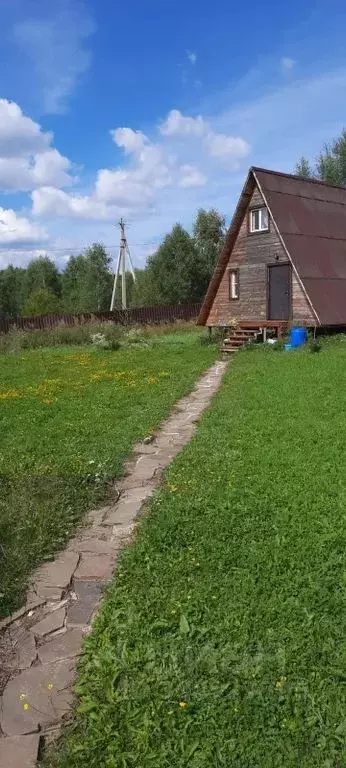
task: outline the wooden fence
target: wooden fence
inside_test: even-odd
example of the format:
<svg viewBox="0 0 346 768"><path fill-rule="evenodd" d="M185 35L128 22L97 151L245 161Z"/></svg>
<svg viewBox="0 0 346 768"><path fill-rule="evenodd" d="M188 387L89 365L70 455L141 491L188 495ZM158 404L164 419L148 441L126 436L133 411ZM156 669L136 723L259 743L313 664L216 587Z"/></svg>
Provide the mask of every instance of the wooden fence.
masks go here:
<svg viewBox="0 0 346 768"><path fill-rule="evenodd" d="M104 312L73 314L55 314L27 317L0 315L0 333L6 333L12 330L22 330L29 331L51 329L62 324L72 326L87 323L111 322L121 325L142 325L168 323L180 320L187 321L197 319L201 306L200 302L183 305L166 305L135 308L124 310L117 309L112 312Z"/></svg>

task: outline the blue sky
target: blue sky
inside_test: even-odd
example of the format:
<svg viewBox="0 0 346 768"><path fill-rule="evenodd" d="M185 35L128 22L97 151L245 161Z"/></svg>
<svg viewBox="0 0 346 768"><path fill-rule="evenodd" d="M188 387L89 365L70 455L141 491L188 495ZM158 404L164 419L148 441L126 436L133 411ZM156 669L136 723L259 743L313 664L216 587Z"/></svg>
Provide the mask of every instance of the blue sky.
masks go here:
<svg viewBox="0 0 346 768"><path fill-rule="evenodd" d="M116 222L123 215L128 223L128 237L134 262L141 266L176 220L190 229L197 207L217 207L230 219L248 168L252 164L291 172L302 153L313 159L323 143L338 134L345 124L346 60L344 49L346 6L341 0L293 0L289 3L219 0L212 4L203 0L137 0L119 5L108 0L10 0L1 0L0 89L0 267L10 263L21 265L40 253L47 253L62 267L68 255L100 239L115 253L118 236Z"/></svg>

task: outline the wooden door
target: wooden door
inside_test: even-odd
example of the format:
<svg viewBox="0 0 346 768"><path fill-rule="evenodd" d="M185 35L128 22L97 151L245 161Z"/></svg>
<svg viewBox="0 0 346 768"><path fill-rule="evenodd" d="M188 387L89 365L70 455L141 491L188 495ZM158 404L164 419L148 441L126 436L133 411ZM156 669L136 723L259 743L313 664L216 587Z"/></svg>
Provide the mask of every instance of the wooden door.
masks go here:
<svg viewBox="0 0 346 768"><path fill-rule="evenodd" d="M277 264L268 266L268 320L289 320L291 313L291 264Z"/></svg>

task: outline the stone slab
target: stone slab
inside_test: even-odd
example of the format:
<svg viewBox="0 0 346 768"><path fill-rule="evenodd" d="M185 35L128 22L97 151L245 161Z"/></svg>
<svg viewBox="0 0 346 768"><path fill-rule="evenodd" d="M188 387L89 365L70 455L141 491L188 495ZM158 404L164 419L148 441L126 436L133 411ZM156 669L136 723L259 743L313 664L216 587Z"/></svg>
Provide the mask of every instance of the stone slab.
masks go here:
<svg viewBox="0 0 346 768"><path fill-rule="evenodd" d="M136 527L134 523L126 525L121 525L115 524L112 529L112 536L114 540L118 540L120 541L131 538Z"/></svg>
<svg viewBox="0 0 346 768"><path fill-rule="evenodd" d="M14 644L14 649L15 655L11 663L12 668L21 670L28 669L36 658L37 654L35 639L32 633L27 630L23 630L18 635Z"/></svg>
<svg viewBox="0 0 346 768"><path fill-rule="evenodd" d="M134 468L128 476L124 480L122 484L124 489L128 488L132 488L145 485L150 483L150 481L158 481L161 473L159 464L155 457L147 456L141 456L138 460Z"/></svg>
<svg viewBox="0 0 346 768"><path fill-rule="evenodd" d="M73 659L40 666L34 666L18 675L8 682L3 693L1 713L1 726L5 736L11 736L36 732L43 726L59 722L63 714L70 710L73 700L73 696L70 689L74 681L75 667Z"/></svg>
<svg viewBox="0 0 346 768"><path fill-rule="evenodd" d="M4 619L0 621L0 630L4 629L9 626L14 622L21 618L26 614L40 606L46 601L39 597L29 600L22 608L21 608L9 616Z"/></svg>
<svg viewBox="0 0 346 768"><path fill-rule="evenodd" d="M136 499L120 500L117 505L110 514L106 516L103 522L103 526L124 525L131 523L139 514L144 502L147 497L145 494L143 499Z"/></svg>
<svg viewBox="0 0 346 768"><path fill-rule="evenodd" d="M141 443L136 443L135 445L134 443L132 450L134 454L153 455L155 455L157 451L157 445L154 443L149 444Z"/></svg>
<svg viewBox="0 0 346 768"><path fill-rule="evenodd" d="M56 587L46 586L40 582L36 582L36 588L38 596L46 600L59 600L62 598L64 590L60 587Z"/></svg>
<svg viewBox="0 0 346 768"><path fill-rule="evenodd" d="M75 579L74 584L74 590L76 599L72 601L67 611L67 627L83 627L88 625L95 610L100 600L102 593L102 589L100 583L93 581L79 581Z"/></svg>
<svg viewBox="0 0 346 768"><path fill-rule="evenodd" d="M110 507L109 505L98 509L91 510L86 516L85 519L87 523L91 526L99 526L102 522L104 515L109 511Z"/></svg>
<svg viewBox="0 0 346 768"><path fill-rule="evenodd" d="M38 654L40 661L44 664L50 663L76 657L81 651L81 646L84 632L80 629L77 628L67 629L66 632L46 642L38 648Z"/></svg>
<svg viewBox="0 0 346 768"><path fill-rule="evenodd" d="M40 734L32 734L30 735L8 737L0 739L0 768L35 768L39 750Z"/></svg>
<svg viewBox="0 0 346 768"><path fill-rule="evenodd" d="M69 585L73 574L77 566L79 558L78 553L70 551L65 551L55 560L40 567L36 572L34 578L34 588L39 595L39 591L42 587L57 588L55 587L65 588Z"/></svg>
<svg viewBox="0 0 346 768"><path fill-rule="evenodd" d="M66 613L65 607L63 607L50 613L46 616L39 622L31 627L30 630L32 633L38 637L43 637L63 627L65 619Z"/></svg>
<svg viewBox="0 0 346 768"><path fill-rule="evenodd" d="M112 578L115 562L114 556L103 554L82 553L80 562L75 573L75 579L80 580L95 580L104 582L108 581Z"/></svg>
<svg viewBox="0 0 346 768"><path fill-rule="evenodd" d="M145 486L141 485L135 486L135 485L128 489L124 489L118 502L122 502L126 503L132 501L137 501L144 502L148 497L152 495L156 488L155 484L145 484Z"/></svg>
<svg viewBox="0 0 346 768"><path fill-rule="evenodd" d="M89 530L89 536L77 539L70 543L69 548L71 548L75 551L79 553L109 554L112 554L114 551L114 546L109 538L101 538L96 534L91 536Z"/></svg>

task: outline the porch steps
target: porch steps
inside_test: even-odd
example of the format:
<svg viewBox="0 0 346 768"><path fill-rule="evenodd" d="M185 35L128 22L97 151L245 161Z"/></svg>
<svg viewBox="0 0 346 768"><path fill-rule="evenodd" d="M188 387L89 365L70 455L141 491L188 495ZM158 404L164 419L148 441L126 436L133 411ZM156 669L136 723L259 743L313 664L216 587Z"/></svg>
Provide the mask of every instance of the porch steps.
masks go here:
<svg viewBox="0 0 346 768"><path fill-rule="evenodd" d="M288 325L286 321L266 321L264 322L255 323L248 322L239 324L235 329L230 332L229 336L225 338L221 347L221 353L229 355L241 349L250 342L256 341L259 336L263 336L266 337L266 331L269 329L276 332L277 338L280 339L286 330Z"/></svg>
<svg viewBox="0 0 346 768"><path fill-rule="evenodd" d="M248 343L256 340L258 336L261 332L259 327L254 329L242 328L240 325L237 329L233 330L229 336L225 338L221 347L221 353L229 355L243 348Z"/></svg>

